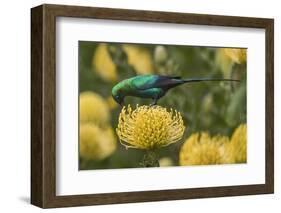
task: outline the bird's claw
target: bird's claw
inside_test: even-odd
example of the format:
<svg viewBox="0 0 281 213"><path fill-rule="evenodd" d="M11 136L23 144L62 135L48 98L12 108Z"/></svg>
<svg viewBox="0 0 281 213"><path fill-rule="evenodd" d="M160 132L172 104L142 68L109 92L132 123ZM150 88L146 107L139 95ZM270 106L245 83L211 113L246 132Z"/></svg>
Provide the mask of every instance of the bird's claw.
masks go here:
<svg viewBox="0 0 281 213"><path fill-rule="evenodd" d="M157 100L155 100L148 106L151 107L157 105Z"/></svg>

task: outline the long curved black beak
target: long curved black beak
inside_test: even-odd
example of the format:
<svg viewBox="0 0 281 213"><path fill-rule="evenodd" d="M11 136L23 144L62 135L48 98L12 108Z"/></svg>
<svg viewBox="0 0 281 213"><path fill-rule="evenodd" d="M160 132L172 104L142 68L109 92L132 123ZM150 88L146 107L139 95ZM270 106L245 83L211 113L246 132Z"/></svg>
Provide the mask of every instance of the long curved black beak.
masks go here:
<svg viewBox="0 0 281 213"><path fill-rule="evenodd" d="M120 102L119 104L121 107L122 109L124 105L124 101Z"/></svg>

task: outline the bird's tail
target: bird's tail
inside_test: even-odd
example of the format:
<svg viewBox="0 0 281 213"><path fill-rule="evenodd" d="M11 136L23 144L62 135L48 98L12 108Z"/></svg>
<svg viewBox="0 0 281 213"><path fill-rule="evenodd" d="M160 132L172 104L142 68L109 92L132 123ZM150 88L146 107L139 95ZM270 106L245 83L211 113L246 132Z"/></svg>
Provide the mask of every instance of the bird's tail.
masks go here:
<svg viewBox="0 0 281 213"><path fill-rule="evenodd" d="M182 79L182 83L187 83L200 82L215 81L221 81L236 82L240 82L240 80L233 79L229 79L213 78L201 78L199 79Z"/></svg>
<svg viewBox="0 0 281 213"><path fill-rule="evenodd" d="M232 79L213 78L202 78L194 79L196 78L186 79L182 79L179 77L171 77L167 79L161 83L165 82L164 83L162 87L163 88L167 90L169 90L170 89L186 83L206 82L212 82L210 81L217 82L223 81L230 82L240 82L240 80Z"/></svg>

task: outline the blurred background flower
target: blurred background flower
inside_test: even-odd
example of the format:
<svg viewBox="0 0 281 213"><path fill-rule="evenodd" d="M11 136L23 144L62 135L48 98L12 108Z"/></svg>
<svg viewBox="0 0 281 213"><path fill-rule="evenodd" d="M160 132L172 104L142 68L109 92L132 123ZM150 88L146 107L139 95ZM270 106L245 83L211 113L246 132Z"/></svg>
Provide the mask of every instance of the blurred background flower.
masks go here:
<svg viewBox="0 0 281 213"><path fill-rule="evenodd" d="M103 97L96 93L88 91L80 93L80 123L91 122L96 124L102 126L108 125L110 118L110 114L108 105L106 101Z"/></svg>
<svg viewBox="0 0 281 213"><path fill-rule="evenodd" d="M167 51L165 47L161 45L157 45L155 48L154 53L154 59L155 63L162 64L164 64L167 60L168 59L168 55Z"/></svg>
<svg viewBox="0 0 281 213"><path fill-rule="evenodd" d="M247 52L248 51L244 48L219 48L218 50L217 48L216 59L216 63L223 73L225 77L235 77L237 78L242 77L238 74L242 71L246 71Z"/></svg>
<svg viewBox="0 0 281 213"><path fill-rule="evenodd" d="M212 137L207 133L194 133L186 140L182 147L180 151L179 157L179 161L180 165L184 166L189 165L206 165L219 164L230 163L226 161L225 160L224 156L225 152L225 144L230 142L229 141L228 137L222 136L216 136Z"/></svg>
<svg viewBox="0 0 281 213"><path fill-rule="evenodd" d="M111 82L116 82L117 80L117 72L115 64L114 64L108 51L107 50L107 44L101 43L103 44L98 45L93 56L93 58L92 62L95 67L95 70L100 76L104 81Z"/></svg>
<svg viewBox="0 0 281 213"><path fill-rule="evenodd" d="M128 63L134 67L138 75L139 74L151 74L153 71L153 66L151 56L148 50L144 48L139 46L139 45L126 44L122 46L124 47L123 48L126 53L128 57Z"/></svg>
<svg viewBox="0 0 281 213"><path fill-rule="evenodd" d="M174 164L171 158L167 157L164 157L160 159L159 160L160 167L169 167L174 165Z"/></svg>
<svg viewBox="0 0 281 213"><path fill-rule="evenodd" d="M246 57L247 57L246 53L246 49L242 48L244 49L236 48L222 48L221 50L225 56L229 58L229 59L235 63L241 64L246 62Z"/></svg>
<svg viewBox="0 0 281 213"><path fill-rule="evenodd" d="M107 101L103 97L96 93L90 91L80 92L80 134L79 143L80 169L87 168L90 161L101 161L113 154L116 149L117 145L116 141L116 137L110 123L110 110Z"/></svg>
<svg viewBox="0 0 281 213"><path fill-rule="evenodd" d="M115 109L119 106L113 98L112 96L109 96L106 100L109 108L112 110L113 110Z"/></svg>
<svg viewBox="0 0 281 213"><path fill-rule="evenodd" d="M232 136L228 148L229 157L232 162L237 163L246 163L247 161L247 128L246 124L242 124L238 127L237 127Z"/></svg>
<svg viewBox="0 0 281 213"><path fill-rule="evenodd" d="M219 135L211 137L207 132L199 133L195 133L190 136L185 142L182 146L179 155L179 164L184 166L189 165L207 165L218 164L241 163L246 163L247 151L247 140L246 125L242 124L233 132L231 139L228 137Z"/></svg>
<svg viewBox="0 0 281 213"><path fill-rule="evenodd" d="M178 141L182 138L185 128L182 118L179 112L171 110L169 113L167 109L160 106L145 106L145 105L138 107L138 105L134 111L129 105L126 109L124 106L119 116L119 121L118 126L116 130L118 136L121 144L128 148L146 149L151 150L166 146L167 146Z"/></svg>
<svg viewBox="0 0 281 213"><path fill-rule="evenodd" d="M167 47L162 45L156 45L154 49L154 53L153 54L155 69L158 74L167 75L179 75L178 71L178 65L174 59L175 58L173 58L169 56L169 52Z"/></svg>
<svg viewBox="0 0 281 213"><path fill-rule="evenodd" d="M94 124L90 123L85 123L80 125L80 157L85 160L102 160L109 156L115 151L116 147L116 140L112 128L110 127L103 129Z"/></svg>
<svg viewBox="0 0 281 213"><path fill-rule="evenodd" d="M104 43L100 43L97 47L93 56L92 63L94 70L104 81L109 82L116 82L118 79L118 70L122 72L124 68L125 69L133 69L136 74L149 74L153 72L153 65L151 56L148 50L137 45L126 44L121 46L110 46ZM129 63L127 65L132 67L126 67L125 63ZM113 55L111 58L111 54ZM114 63L116 60L116 64Z"/></svg>

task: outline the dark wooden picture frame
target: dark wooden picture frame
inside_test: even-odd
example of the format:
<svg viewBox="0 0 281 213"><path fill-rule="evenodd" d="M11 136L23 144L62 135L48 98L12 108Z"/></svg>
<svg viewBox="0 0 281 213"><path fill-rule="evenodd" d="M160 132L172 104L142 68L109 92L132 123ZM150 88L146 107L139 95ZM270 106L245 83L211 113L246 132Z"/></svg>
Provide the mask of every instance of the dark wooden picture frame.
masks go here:
<svg viewBox="0 0 281 213"><path fill-rule="evenodd" d="M240 17L176 13L132 10L85 7L57 5L42 5L31 9L31 116L31 203L37 206L44 208L74 206L106 204L138 202L170 200L227 196L247 195L273 193L274 191L274 19ZM266 104L266 135L265 139L266 143L265 155L266 157L265 180L265 184L200 188L131 192L60 196L56 196L56 70L55 66L56 62L56 17L69 17L102 19L170 23L203 25L256 28L265 29L266 39Z"/></svg>

